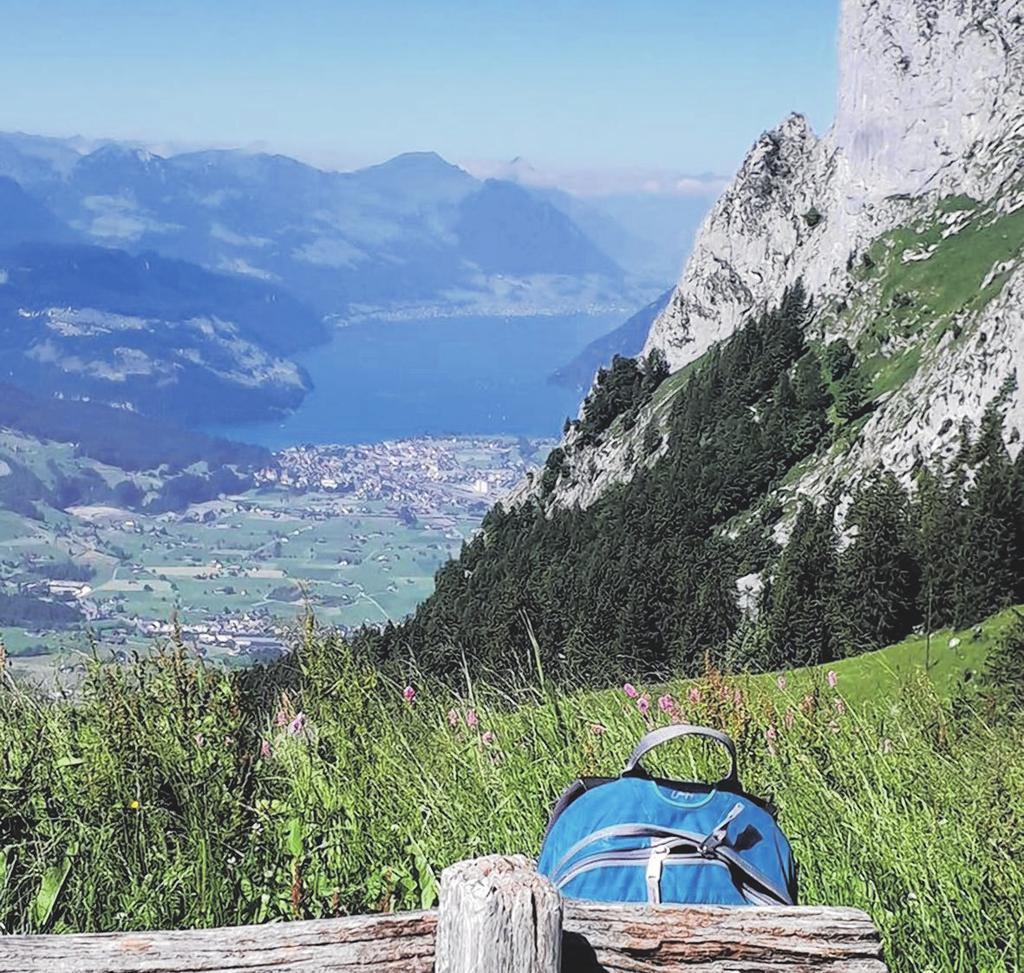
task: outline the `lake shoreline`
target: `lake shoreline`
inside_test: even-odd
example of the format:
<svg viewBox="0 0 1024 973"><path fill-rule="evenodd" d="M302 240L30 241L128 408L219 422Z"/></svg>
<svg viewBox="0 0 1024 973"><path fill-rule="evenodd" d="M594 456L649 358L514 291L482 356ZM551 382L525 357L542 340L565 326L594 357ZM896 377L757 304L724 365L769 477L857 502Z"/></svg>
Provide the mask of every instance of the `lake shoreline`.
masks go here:
<svg viewBox="0 0 1024 973"><path fill-rule="evenodd" d="M313 388L300 407L282 418L246 423L210 424L201 431L278 450L301 443L315 445L355 445L392 440L457 436L519 436L548 439L558 435L565 417L578 412L580 393L551 383L551 375L595 339L617 328L621 314L542 315L515 317L453 317L398 321L348 324L334 329L329 341L295 357L313 381Z"/></svg>

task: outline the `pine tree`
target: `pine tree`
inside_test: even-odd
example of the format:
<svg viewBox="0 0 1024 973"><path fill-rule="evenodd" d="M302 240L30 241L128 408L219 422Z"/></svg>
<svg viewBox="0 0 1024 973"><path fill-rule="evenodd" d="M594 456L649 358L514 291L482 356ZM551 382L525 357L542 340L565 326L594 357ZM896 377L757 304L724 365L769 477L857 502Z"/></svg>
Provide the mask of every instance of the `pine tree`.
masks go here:
<svg viewBox="0 0 1024 973"><path fill-rule="evenodd" d="M849 344L845 338L837 338L828 344L825 350L823 358L825 367L831 381L836 382L845 377L851 370L855 363L855 355Z"/></svg>
<svg viewBox="0 0 1024 973"><path fill-rule="evenodd" d="M766 668L776 668L786 665L813 665L834 658L835 652L830 607L835 582L836 562L836 538L833 523L834 510L830 502L817 509L809 502L804 502L797 515L790 538L782 554L771 582L765 622Z"/></svg>
<svg viewBox="0 0 1024 973"><path fill-rule="evenodd" d="M1010 603L1018 586L1019 551L1017 545L1020 512L1017 476L1002 441L1001 426L995 427L986 413L974 451L974 458L979 461L972 486L968 493L955 594L954 623L960 627L973 623Z"/></svg>
<svg viewBox="0 0 1024 973"><path fill-rule="evenodd" d="M845 653L883 646L903 636L918 621L919 566L915 557L915 542L912 536L908 493L889 471L869 478L856 492L846 519L846 528L854 534L853 539L840 558L837 580L837 626Z"/></svg>
<svg viewBox="0 0 1024 973"><path fill-rule="evenodd" d="M911 510L913 532L916 543L915 555L920 566L921 580L918 603L918 614L932 629L952 624L955 605L955 590L964 525L964 512L962 504L962 489L959 480L941 471L937 472L925 466L918 475L916 495Z"/></svg>
<svg viewBox="0 0 1024 973"><path fill-rule="evenodd" d="M835 385L834 390L836 414L840 419L849 420L856 418L864 411L868 392L867 384L858 371L851 371L840 381Z"/></svg>
<svg viewBox="0 0 1024 973"><path fill-rule="evenodd" d="M1016 604L1024 603L1024 447L1018 452L1014 466L1015 532L1016 562L1014 566L1015 581L1013 599Z"/></svg>
<svg viewBox="0 0 1024 973"><path fill-rule="evenodd" d="M726 544L719 542L711 545L703 562L694 597L687 608L675 655L676 669L694 674L706 656L719 665L724 658L727 644L739 625L740 619L734 573L731 569L731 558L727 553Z"/></svg>
<svg viewBox="0 0 1024 973"><path fill-rule="evenodd" d="M793 422L791 448L793 456L802 457L813 451L828 427L827 410L832 401L823 379L820 361L814 352L809 352L799 360L794 370L793 387L798 413Z"/></svg>
<svg viewBox="0 0 1024 973"><path fill-rule="evenodd" d="M643 364L644 380L643 385L645 393L650 396L668 376L670 371L667 359L662 349L655 347L647 355Z"/></svg>

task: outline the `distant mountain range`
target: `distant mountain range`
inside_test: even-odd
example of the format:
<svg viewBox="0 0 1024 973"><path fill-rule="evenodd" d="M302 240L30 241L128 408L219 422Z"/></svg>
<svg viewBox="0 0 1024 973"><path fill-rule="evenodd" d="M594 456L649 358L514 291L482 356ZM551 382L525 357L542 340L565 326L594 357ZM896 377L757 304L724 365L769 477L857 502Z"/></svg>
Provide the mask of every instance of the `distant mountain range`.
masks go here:
<svg viewBox="0 0 1024 973"><path fill-rule="evenodd" d="M83 242L190 261L211 270L261 280L286 288L320 314L343 318L404 313L543 313L630 308L669 280L668 272L656 281L621 265L615 254L638 248L634 233L583 200L505 180L480 180L431 152L407 153L382 164L350 172L326 172L284 156L217 150L186 153L165 158L114 142L83 154L78 142L19 135L0 135L0 176L16 181L37 209L19 214L20 239L65 240L69 231Z"/></svg>
<svg viewBox="0 0 1024 973"><path fill-rule="evenodd" d="M35 393L94 400L189 424L207 421L211 414L229 418L269 417L299 405L310 386L304 371L286 356L325 338L325 328L316 314L273 284L209 272L193 264L146 253L139 256L86 244L26 243L0 249L0 377Z"/></svg>
<svg viewBox="0 0 1024 973"><path fill-rule="evenodd" d="M630 310L650 300L670 277L667 255L686 246L679 238L663 246L651 243L653 219L627 198L585 199L529 184L520 167L511 167L506 179L479 179L431 152L410 153L354 172L323 171L284 156L215 149L163 157L131 145L0 133L0 381L31 396L92 403L157 420L167 442L174 427L271 419L300 406L312 383L293 356L327 339L332 323L377 319L473 316L560 315ZM628 325L600 352L633 350ZM708 200L691 198L682 233L695 224ZM573 382L585 385L592 355ZM63 420L53 435L70 434Z"/></svg>

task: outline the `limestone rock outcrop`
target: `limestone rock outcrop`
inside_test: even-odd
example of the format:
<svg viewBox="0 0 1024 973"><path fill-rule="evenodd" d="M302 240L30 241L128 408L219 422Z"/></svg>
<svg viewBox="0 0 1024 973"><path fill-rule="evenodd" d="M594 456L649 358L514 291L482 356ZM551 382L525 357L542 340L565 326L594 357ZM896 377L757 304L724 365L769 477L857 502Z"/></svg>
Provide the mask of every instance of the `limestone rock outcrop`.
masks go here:
<svg viewBox="0 0 1024 973"><path fill-rule="evenodd" d="M839 103L833 127L819 138L800 114L758 138L735 178L705 220L673 297L651 328L644 351L662 348L674 372L691 363L737 330L747 318L779 302L786 288L801 279L816 305L819 337L843 334L853 343L889 309L875 305L885 289L857 277L858 261L881 240L889 248L894 268L929 259L959 233L968 259L988 259L979 241L1001 235L978 282L985 301L964 300L964 309L947 315L950 328L927 330L929 313L938 320L930 295L918 295L918 338L890 335L881 353L897 358L914 351L915 367L877 399L873 414L847 452L823 458L796 487L803 492L818 492L840 473L850 476L882 463L907 476L919 459L950 451L964 419L976 419L1024 363L1024 221L1012 218L1024 205L1024 0L842 0ZM565 443L569 475L561 477L551 499L559 505L591 504L609 485L629 479L637 467L640 443L646 423L664 421L664 404L647 409L630 435L575 449L571 431ZM1006 393L1006 435L1014 451L1024 431L1024 373L1020 385ZM931 222L938 228L919 251L886 236ZM512 502L536 495L536 486L523 483ZM964 198L963 219L949 200Z"/></svg>

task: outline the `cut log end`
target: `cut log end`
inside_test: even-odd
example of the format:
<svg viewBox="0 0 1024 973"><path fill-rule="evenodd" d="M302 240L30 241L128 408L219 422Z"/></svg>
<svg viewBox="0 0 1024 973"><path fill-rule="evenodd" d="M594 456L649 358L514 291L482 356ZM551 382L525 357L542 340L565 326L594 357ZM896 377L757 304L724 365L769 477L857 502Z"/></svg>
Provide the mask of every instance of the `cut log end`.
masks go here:
<svg viewBox="0 0 1024 973"><path fill-rule="evenodd" d="M536 872L534 863L524 856L490 856L452 865L442 873L435 973L476 973L485 969L491 973L559 973L561 968L562 908L561 898L550 881Z"/></svg>

